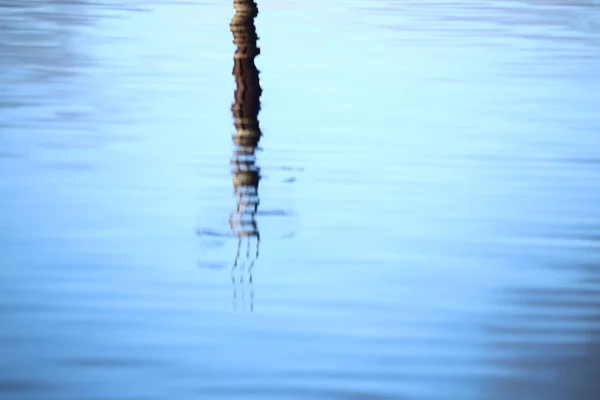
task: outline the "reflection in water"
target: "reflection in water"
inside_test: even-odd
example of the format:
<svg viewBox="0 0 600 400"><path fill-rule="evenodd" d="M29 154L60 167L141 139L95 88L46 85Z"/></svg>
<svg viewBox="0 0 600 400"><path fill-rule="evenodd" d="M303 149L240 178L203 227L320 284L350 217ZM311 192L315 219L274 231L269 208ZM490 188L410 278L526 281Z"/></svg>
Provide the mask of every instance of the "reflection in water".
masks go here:
<svg viewBox="0 0 600 400"><path fill-rule="evenodd" d="M252 23L256 8L237 2L232 28L236 44L235 149L223 134L210 134L230 127L231 83L231 44L221 41L232 3L176 1L119 2L115 0L13 0L0 7L0 154L0 192L0 400L329 399L541 400L600 400L600 257L597 222L600 218L599 90L600 53L588 34L568 29L565 22L574 15L598 13L590 0L480 1L260 1L260 46L269 50L258 59L268 112L260 114L262 127L287 134L268 136L268 154L258 160L263 177L258 207L259 173L254 151L260 136L257 120L260 89L253 59L258 52ZM237 288L237 308L250 311L249 269L257 257L258 220L262 242L253 286L260 284L260 318L230 315L233 290ZM302 230L291 241L273 233L298 221L285 208L288 199L302 216ZM224 275L191 269L194 259L204 268L235 268L235 286ZM226 164L233 150L235 203ZM302 168L302 182L283 182ZM190 238L190 227L198 221L200 239Z"/></svg>
<svg viewBox="0 0 600 400"><path fill-rule="evenodd" d="M253 59L261 52L257 46L257 37L254 20L258 13L257 4L251 0L234 0L235 13L229 25L237 48L234 54L234 62L233 73L236 83L234 95L235 100L232 109L236 132L233 136L234 151L231 162L232 168L232 179L237 202L236 209L231 212L229 222L232 232L238 239L238 245L234 263L232 267L232 277L234 285L234 303L236 299L236 273L240 284L244 285L244 274L248 273L248 282L250 286L250 308L253 309L252 269L259 252L260 237L256 219L256 215L259 203L258 188L260 177L260 169L256 163L256 151L261 135L258 118L261 90L258 71Z"/></svg>

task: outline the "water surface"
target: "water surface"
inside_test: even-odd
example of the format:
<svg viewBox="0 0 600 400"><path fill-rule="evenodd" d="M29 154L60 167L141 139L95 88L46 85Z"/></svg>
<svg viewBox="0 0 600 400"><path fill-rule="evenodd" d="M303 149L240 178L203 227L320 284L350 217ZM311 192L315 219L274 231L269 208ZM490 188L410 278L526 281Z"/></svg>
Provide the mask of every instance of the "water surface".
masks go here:
<svg viewBox="0 0 600 400"><path fill-rule="evenodd" d="M261 54L255 58L259 82L248 64L236 73L234 55L252 45L251 27L237 45L232 44L232 3L199 1L22 1L0 1L0 247L2 255L0 273L0 398L9 400L292 399L598 399L600 350L600 190L600 152L597 145L600 128L600 7L596 1L347 1L261 1L254 22ZM243 131L263 132L258 147L246 158L231 138ZM260 183L240 180L241 169L261 173ZM231 116L237 108L251 113Z"/></svg>

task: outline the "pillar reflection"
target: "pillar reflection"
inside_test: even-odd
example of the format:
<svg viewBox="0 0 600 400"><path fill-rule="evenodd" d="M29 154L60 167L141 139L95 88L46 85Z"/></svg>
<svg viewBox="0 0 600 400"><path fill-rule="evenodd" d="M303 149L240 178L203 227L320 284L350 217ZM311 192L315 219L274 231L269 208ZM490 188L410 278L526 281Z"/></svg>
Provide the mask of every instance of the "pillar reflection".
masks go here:
<svg viewBox="0 0 600 400"><path fill-rule="evenodd" d="M256 161L256 153L261 134L258 118L260 103L261 89L259 79L259 72L255 64L255 57L261 52L257 46L257 36L254 20L258 13L257 4L251 0L234 0L233 5L235 12L230 24L235 49L233 72L236 84L232 112L236 131L232 138L234 148L231 161L234 192L236 199L236 207L230 214L229 225L234 236L238 238L237 250L232 269L232 278L234 286L234 307L237 303L238 284L241 288L243 305L245 302L245 288L249 290L250 309L253 310L252 268L259 254L260 235L256 219L259 202L258 190L260 179L260 169Z"/></svg>

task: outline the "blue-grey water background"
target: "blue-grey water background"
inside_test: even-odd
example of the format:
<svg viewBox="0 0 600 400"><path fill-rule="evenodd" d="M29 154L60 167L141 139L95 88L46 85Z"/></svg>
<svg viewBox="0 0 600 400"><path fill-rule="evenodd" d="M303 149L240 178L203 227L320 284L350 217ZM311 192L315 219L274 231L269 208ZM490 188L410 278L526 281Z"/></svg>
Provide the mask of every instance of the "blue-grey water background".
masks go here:
<svg viewBox="0 0 600 400"><path fill-rule="evenodd" d="M231 279L238 238L229 237L228 216L235 205L230 172L233 88L232 4L227 1L8 0L0 2L0 399L5 400L301 399L481 399L600 400L600 4L596 1L525 0L521 1L263 0L256 21L261 54L256 60L263 90L260 120L264 135L257 160L262 170L258 224L261 233L260 254L249 279L247 269Z"/></svg>

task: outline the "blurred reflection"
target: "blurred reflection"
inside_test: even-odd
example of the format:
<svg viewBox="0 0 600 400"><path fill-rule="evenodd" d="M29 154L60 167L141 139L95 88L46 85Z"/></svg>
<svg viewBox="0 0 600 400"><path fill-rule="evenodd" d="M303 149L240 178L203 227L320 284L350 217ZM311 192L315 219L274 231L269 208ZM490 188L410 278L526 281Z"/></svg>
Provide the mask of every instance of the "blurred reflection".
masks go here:
<svg viewBox="0 0 600 400"><path fill-rule="evenodd" d="M497 394L499 398L513 398L514 388L517 383L521 392L529 392L541 398L588 399L600 398L600 383L598 379L598 364L600 356L600 289L597 285L600 269L594 265L570 263L551 265L555 269L569 270L573 274L579 275L577 279L566 279L552 286L535 281L524 287L511 289L502 294L504 301L520 313L509 313L495 318L486 331L486 339L492 344L489 361L519 374L494 376L486 382L486 390ZM534 377L552 377L552 385L541 386Z"/></svg>
<svg viewBox="0 0 600 400"><path fill-rule="evenodd" d="M76 119L83 120L86 116L86 100L87 87L81 83L88 71L84 68L96 61L81 45L87 38L84 30L79 29L84 23L92 27L96 21L95 15L90 15L84 1L75 4L60 2L33 2L24 1L0 2L0 65L2 69L0 76L0 85L2 92L0 99L0 108L3 114L0 126L14 126L26 127L40 122L46 129L50 123L71 122ZM28 116L22 118L26 109Z"/></svg>
<svg viewBox="0 0 600 400"><path fill-rule="evenodd" d="M233 4L235 12L230 24L231 31L237 48L234 54L233 74L236 82L232 110L236 132L233 136L234 151L231 162L234 191L237 201L235 210L231 212L229 222L232 232L238 239L238 246L232 269L232 278L234 286L234 307L237 300L237 286L241 284L242 294L242 308L245 302L244 279L247 275L251 311L253 307L252 270L259 253L260 236L256 220L256 215L259 203L258 189L260 178L260 169L256 163L256 151L261 135L258 118L261 90L258 71L254 59L261 52L257 46L257 37L254 20L258 13L257 4L251 0L234 0Z"/></svg>

